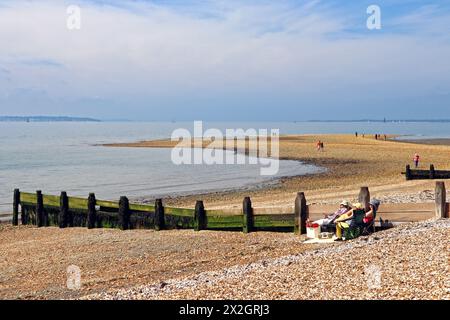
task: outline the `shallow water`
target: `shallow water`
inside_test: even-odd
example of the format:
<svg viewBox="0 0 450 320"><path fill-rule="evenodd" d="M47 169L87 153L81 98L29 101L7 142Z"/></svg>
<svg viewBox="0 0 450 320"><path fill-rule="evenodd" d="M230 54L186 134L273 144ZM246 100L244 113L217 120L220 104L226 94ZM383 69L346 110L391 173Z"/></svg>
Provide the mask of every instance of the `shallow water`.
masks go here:
<svg viewBox="0 0 450 320"><path fill-rule="evenodd" d="M247 164L243 165L174 165L171 161L171 149L131 148L116 148L97 146L95 144L165 138L169 137L173 129L178 128L180 124L142 123L0 123L0 211L11 211L12 191L15 187L28 192L33 192L38 189L49 194L58 194L63 190L74 196L87 196L89 192L95 192L98 198L107 199L117 199L124 194L131 198L148 196L153 197L247 187L262 184L280 177L298 175L318 172L318 168L295 161L281 161L279 173L274 176L260 176L260 165Z"/></svg>

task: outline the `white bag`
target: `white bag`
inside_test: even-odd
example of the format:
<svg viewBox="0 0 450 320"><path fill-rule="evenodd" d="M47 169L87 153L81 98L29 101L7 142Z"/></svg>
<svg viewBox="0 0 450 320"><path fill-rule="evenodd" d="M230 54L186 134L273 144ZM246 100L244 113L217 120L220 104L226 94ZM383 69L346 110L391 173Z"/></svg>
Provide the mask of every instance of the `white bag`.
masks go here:
<svg viewBox="0 0 450 320"><path fill-rule="evenodd" d="M319 237L320 231L320 226L314 228L312 227L307 227L307 238L311 238L314 239Z"/></svg>

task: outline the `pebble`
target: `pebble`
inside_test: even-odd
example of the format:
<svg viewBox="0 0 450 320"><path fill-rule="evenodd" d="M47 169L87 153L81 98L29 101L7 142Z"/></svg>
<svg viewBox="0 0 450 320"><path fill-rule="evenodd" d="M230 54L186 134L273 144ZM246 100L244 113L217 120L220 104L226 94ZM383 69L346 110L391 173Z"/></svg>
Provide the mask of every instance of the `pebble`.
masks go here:
<svg viewBox="0 0 450 320"><path fill-rule="evenodd" d="M86 296L81 299L271 299L449 299L449 253L450 219L440 219L407 224L381 232L371 236L340 243L317 250L311 250L298 254L263 260L245 265L238 265L220 270L205 272L187 278L167 280L164 288L157 284L150 284L131 289L124 289Z"/></svg>

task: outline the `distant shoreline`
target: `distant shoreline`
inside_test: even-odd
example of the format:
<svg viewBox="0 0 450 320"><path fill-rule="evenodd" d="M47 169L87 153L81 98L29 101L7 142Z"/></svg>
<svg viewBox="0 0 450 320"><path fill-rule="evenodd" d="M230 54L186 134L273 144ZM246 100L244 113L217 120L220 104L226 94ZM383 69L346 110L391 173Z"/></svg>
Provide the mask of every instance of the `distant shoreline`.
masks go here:
<svg viewBox="0 0 450 320"><path fill-rule="evenodd" d="M0 116L0 122L101 122L101 120L92 118L82 117L57 116Z"/></svg>

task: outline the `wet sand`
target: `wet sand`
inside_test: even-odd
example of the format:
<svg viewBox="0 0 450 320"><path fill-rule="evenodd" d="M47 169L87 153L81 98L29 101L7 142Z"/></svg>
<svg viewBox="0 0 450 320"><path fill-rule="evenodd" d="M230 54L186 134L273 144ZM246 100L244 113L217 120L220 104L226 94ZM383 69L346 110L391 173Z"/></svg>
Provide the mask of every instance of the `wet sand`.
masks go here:
<svg viewBox="0 0 450 320"><path fill-rule="evenodd" d="M294 135L280 137L280 159L297 160L327 168L326 172L318 174L281 179L278 183L259 186L259 190L239 190L170 198L165 199L167 204L192 207L197 199L205 200L205 205L210 208L240 208L244 196L251 196L255 206L268 207L275 207L292 205L297 192L301 191L305 192L309 203L336 203L344 198L355 199L361 186L369 186L372 196L384 199L389 202L389 197L395 192L395 198L392 202L400 202L403 195L408 199L422 192L428 192L434 189L435 182L430 180L416 181L406 181L401 173L405 168L406 164L411 164L414 153L419 153L422 160L420 168L429 168L429 164L434 164L437 169L450 169L450 145L434 145L423 143L414 143L392 140L395 136L389 136L387 141L367 137L363 138L352 135ZM109 147L128 147L171 148L177 143L167 140L158 140L123 144L110 144ZM319 139L324 142L324 151L319 153L316 149L316 143ZM143 197L142 201L152 201L152 199Z"/></svg>

